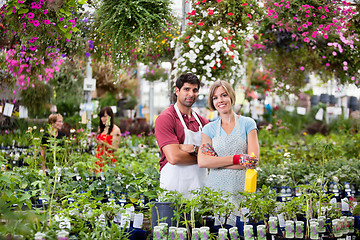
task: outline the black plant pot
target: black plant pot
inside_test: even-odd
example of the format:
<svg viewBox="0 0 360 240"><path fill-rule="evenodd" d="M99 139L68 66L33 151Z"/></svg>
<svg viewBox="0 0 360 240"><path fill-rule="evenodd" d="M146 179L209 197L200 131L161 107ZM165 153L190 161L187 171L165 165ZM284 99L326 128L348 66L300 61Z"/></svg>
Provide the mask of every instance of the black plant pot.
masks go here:
<svg viewBox="0 0 360 240"><path fill-rule="evenodd" d="M174 212L174 208L173 203L169 202L155 202L153 206L151 208L151 223L152 229L160 223L167 223L169 227L170 226L174 226L175 225L175 221L173 220Z"/></svg>

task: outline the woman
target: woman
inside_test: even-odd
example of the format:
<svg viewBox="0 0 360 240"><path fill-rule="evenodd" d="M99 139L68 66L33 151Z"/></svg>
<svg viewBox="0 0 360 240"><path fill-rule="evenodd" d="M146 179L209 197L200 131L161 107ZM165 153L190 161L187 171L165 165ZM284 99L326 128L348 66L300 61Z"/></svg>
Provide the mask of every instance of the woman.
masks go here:
<svg viewBox="0 0 360 240"><path fill-rule="evenodd" d="M59 140L66 136L61 130L62 130L63 126L63 119L62 115L57 113L58 114L50 114L48 118L49 127L49 131L45 133L42 139L42 144L40 152L42 157L41 164L42 170L45 171L46 169L45 162L45 158L46 146L51 143L49 142L50 136Z"/></svg>
<svg viewBox="0 0 360 240"><path fill-rule="evenodd" d="M116 162L113 154L114 150L118 148L120 143L121 133L120 128L114 124L114 115L111 107L107 106L102 108L98 116L100 117L99 125L98 134L95 140L98 144L98 147L96 151L95 156L101 161L95 162L99 167L100 172L104 166L104 162L108 162L108 159L110 159L112 164Z"/></svg>
<svg viewBox="0 0 360 240"><path fill-rule="evenodd" d="M236 115L232 107L235 102L235 92L229 83L225 81L217 81L211 86L208 101L209 107L211 111L217 110L219 115L218 119L204 126L202 133L202 137L200 149L198 155L198 165L203 168L210 168L206 186L211 188L225 191L229 193L236 193L240 191L244 191L245 183L245 177L246 169L251 168L255 168L258 163L259 155L259 147L256 124L254 120L248 117L240 116ZM229 200L237 206L239 200L234 197ZM229 220L230 225L235 223Z"/></svg>

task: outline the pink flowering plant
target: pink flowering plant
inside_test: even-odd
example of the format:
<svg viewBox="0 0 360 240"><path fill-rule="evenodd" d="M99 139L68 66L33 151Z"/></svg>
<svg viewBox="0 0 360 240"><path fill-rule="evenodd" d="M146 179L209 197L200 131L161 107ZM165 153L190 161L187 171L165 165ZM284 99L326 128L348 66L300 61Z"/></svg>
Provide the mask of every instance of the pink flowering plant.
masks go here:
<svg viewBox="0 0 360 240"><path fill-rule="evenodd" d="M11 74L18 91L25 89L30 86L34 87L33 81L43 81L47 82L53 77L55 72L59 71L59 67L63 61L61 57L61 51L64 46L71 41L72 35L78 31L75 14L80 6L86 2L86 0L77 1L43 0L34 1L18 0L10 0L2 8L0 19L3 28L1 28L2 34L6 40L6 44L0 45L6 56L5 68L7 72Z"/></svg>
<svg viewBox="0 0 360 240"><path fill-rule="evenodd" d="M185 31L182 36L176 43L180 46L180 54L176 57L175 66L175 71L171 74L177 75L177 71L183 72L187 71L192 72L202 77L201 81L215 81L221 79L232 79L234 83L241 78L242 61L242 57L244 49L245 36L254 29L250 26L256 27L251 23L258 19L261 15L260 9L256 1L240 1L230 0L226 1L220 0L192 0L192 11L188 13L187 24ZM173 47L176 46L174 41Z"/></svg>
<svg viewBox="0 0 360 240"><path fill-rule="evenodd" d="M259 53L263 60L263 65L268 71L272 72L278 81L283 81L283 86L293 84L300 88L305 84L304 80L309 72L313 72L319 74L324 81L335 78L341 83L354 83L359 85L359 74L358 70L360 66L359 55L359 28L355 27L358 22L358 8L345 1L336 0L334 1L319 1L311 0L306 2L302 1L266 0L265 3L266 14L265 18L261 23L262 28L260 38L255 43L264 47L260 48L255 48L259 45L253 45L253 49Z"/></svg>

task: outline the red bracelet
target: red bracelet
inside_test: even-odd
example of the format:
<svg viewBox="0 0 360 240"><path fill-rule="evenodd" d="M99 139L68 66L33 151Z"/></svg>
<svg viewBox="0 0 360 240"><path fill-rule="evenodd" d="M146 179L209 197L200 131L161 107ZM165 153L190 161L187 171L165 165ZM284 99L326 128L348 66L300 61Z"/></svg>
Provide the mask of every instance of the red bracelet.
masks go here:
<svg viewBox="0 0 360 240"><path fill-rule="evenodd" d="M235 165L239 165L240 163L241 154L237 155L233 155L233 164Z"/></svg>

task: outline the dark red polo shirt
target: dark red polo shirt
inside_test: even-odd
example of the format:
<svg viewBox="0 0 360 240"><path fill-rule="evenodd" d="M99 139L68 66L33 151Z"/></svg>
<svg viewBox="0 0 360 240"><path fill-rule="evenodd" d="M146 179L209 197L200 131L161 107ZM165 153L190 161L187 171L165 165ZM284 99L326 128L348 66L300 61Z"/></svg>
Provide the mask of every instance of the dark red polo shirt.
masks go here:
<svg viewBox="0 0 360 240"><path fill-rule="evenodd" d="M172 105L162 112L157 118L155 122L155 136L157 140L160 150L161 154L161 158L159 162L160 166L160 171L167 162L164 152L162 150L163 147L169 144L183 144L185 139L184 128L175 110L174 105ZM189 119L186 114L182 114L182 116L186 125L189 130L196 132L199 130L199 125L194 116L192 115ZM204 127L209 121L199 115L198 116L200 121Z"/></svg>

